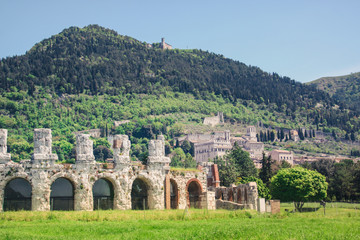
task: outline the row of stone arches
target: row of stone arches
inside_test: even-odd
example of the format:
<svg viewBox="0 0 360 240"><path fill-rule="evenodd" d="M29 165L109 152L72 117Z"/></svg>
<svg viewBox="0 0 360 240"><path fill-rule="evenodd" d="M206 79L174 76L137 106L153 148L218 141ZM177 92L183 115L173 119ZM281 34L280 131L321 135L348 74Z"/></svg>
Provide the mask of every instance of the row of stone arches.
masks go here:
<svg viewBox="0 0 360 240"><path fill-rule="evenodd" d="M6 211L31 210L31 206L32 188L30 183L26 180L22 178L15 178L7 183L5 187L3 209ZM50 210L74 210L74 186L72 182L66 178L60 177L55 180L51 185L50 204ZM92 191L94 200L93 205L94 210L97 209L113 209L114 191L112 183L108 180L104 178L100 178L94 183Z"/></svg>
<svg viewBox="0 0 360 240"><path fill-rule="evenodd" d="M4 192L3 211L31 210L32 192L32 186L25 178L16 178L9 181L5 187ZM75 189L72 181L64 177L59 177L51 184L50 203L50 210L74 210L74 201ZM106 210L114 208L114 186L112 182L105 178L100 178L94 182L92 189L93 197L93 209L96 210L101 209ZM131 208L134 210L138 210L149 209L149 194L150 186L142 178L137 178L132 182L131 195ZM190 180L186 186L187 202L188 207L195 208L201 208L201 199L202 189L200 181ZM170 179L170 203L171 209L177 209L179 205L179 189L175 179Z"/></svg>

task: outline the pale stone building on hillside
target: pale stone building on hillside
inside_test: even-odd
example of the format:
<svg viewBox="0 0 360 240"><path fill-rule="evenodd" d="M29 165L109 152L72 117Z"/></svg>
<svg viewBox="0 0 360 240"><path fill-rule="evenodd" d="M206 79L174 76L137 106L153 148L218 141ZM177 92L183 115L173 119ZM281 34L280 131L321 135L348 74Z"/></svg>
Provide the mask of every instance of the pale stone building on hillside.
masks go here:
<svg viewBox="0 0 360 240"><path fill-rule="evenodd" d="M270 152L271 159L281 162L282 161L286 161L292 165L294 164L294 157L292 152L291 151L283 150L274 150Z"/></svg>
<svg viewBox="0 0 360 240"><path fill-rule="evenodd" d="M232 146L230 140L230 131L226 130L228 131L223 132L223 135L215 134L211 136L213 137L206 141L196 142L194 142L194 153L196 162L199 163L208 162L208 161L216 158L217 157L221 157L225 155L228 150L231 150Z"/></svg>
<svg viewBox="0 0 360 240"><path fill-rule="evenodd" d="M216 116L210 117L205 117L203 123L204 125L208 125L213 127L219 124L220 124L224 123L224 119L223 114L222 112L218 112Z"/></svg>

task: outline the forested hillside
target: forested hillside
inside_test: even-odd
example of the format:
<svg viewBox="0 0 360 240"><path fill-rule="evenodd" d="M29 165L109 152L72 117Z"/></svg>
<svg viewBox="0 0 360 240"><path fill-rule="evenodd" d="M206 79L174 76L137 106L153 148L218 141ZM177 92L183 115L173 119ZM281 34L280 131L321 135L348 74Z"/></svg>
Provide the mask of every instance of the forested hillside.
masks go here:
<svg viewBox="0 0 360 240"><path fill-rule="evenodd" d="M343 76L333 77L324 77L313 81L306 84L314 86L319 89L327 92L337 100L344 102L345 104L354 109L360 110L360 73L355 73Z"/></svg>
<svg viewBox="0 0 360 240"><path fill-rule="evenodd" d="M60 160L74 160L74 131L101 128L105 135L110 132L130 135L133 156L138 159L145 159L148 140L161 132L167 136L167 153L174 151L174 137L182 134L185 125L201 124L202 118L222 110L227 121L254 124L260 121L266 125L277 126L296 129L300 127L317 128L327 132L335 132L341 137L354 132L357 137L360 126L358 112L344 108L343 104L322 91L281 76L264 72L256 67L252 67L216 54L198 50L162 50L156 42L150 48L148 44L95 25L82 28L72 27L37 44L24 55L0 59L0 128L10 129L8 145L14 160L29 159L32 149L33 128L49 128L53 129L55 151L60 155ZM95 141L95 148L98 153L98 159L104 159L106 155L106 139ZM131 120L130 123L116 128L112 127L113 121Z"/></svg>
<svg viewBox="0 0 360 240"><path fill-rule="evenodd" d="M153 93L155 89L166 87L170 90L191 93L200 96L205 92L213 92L217 95L221 94L233 100L237 98L249 100L253 100L257 103L276 103L279 107L284 106L293 112L298 107L312 108L320 101L330 106L335 103L328 95L310 86L305 86L286 77L281 77L277 74L269 74L256 67L252 67L216 54L197 50L172 50L164 51L155 47L150 48L144 43L131 38L122 36L111 30L100 27L95 24L84 28L71 27L56 35L37 44L23 56L12 57L1 60L0 82L2 90L9 90L12 85L31 94L34 90L36 85L47 87L52 91L59 93L77 94L82 93L93 95L104 94L116 95L119 90L129 93Z"/></svg>

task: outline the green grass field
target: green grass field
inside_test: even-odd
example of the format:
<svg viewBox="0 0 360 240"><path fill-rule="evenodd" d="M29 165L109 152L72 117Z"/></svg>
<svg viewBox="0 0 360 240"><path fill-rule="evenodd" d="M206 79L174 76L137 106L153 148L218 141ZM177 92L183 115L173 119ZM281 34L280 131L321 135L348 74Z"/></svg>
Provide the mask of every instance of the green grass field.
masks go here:
<svg viewBox="0 0 360 240"><path fill-rule="evenodd" d="M327 206L325 217L322 208L314 212L299 213L285 212L285 209L293 209L290 204L282 204L282 212L276 215L260 214L254 211L244 210L233 211L221 210L212 211L202 210L131 211L110 211L76 212L8 212L0 213L0 239L6 239L360 239L360 214L359 205L352 208L345 206Z"/></svg>

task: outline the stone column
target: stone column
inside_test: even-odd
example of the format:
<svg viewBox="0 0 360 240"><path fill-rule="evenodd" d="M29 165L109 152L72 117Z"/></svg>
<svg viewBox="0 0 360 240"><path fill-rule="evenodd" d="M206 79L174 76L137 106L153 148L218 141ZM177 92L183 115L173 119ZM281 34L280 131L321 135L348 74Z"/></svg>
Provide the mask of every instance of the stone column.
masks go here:
<svg viewBox="0 0 360 240"><path fill-rule="evenodd" d="M93 203L92 184L89 183L88 176L87 172L80 175L79 182L77 185L75 189L74 202L74 210L79 211L92 211L93 209Z"/></svg>
<svg viewBox="0 0 360 240"><path fill-rule="evenodd" d="M41 170L32 169L32 181L33 185L32 194L32 210L35 211L49 211L50 209L50 195L51 191L50 188L50 184L51 184L47 174L45 171Z"/></svg>
<svg viewBox="0 0 360 240"><path fill-rule="evenodd" d="M156 140L149 140L149 155L147 163L147 169L152 172L151 174L153 177L155 183L151 189L152 193L151 192L152 201L153 205L149 204L149 207L152 207L154 209L164 209L164 197L165 199L164 183L165 177L168 173L170 169L169 163L171 158L165 157L165 145L164 136L160 135Z"/></svg>
<svg viewBox="0 0 360 240"><path fill-rule="evenodd" d="M149 166L159 164L166 169L170 170L168 166L171 161L170 158L166 157L165 156L165 142L164 137L163 135L159 135L157 139L158 140L150 140L149 143L149 155L147 163Z"/></svg>
<svg viewBox="0 0 360 240"><path fill-rule="evenodd" d="M261 213L265 213L266 211L265 198L258 198L257 205L257 211Z"/></svg>
<svg viewBox="0 0 360 240"><path fill-rule="evenodd" d="M58 159L57 155L52 153L52 138L51 129L34 129L34 152L32 158L32 164L33 164L35 168L44 167L49 167L54 165L56 160Z"/></svg>
<svg viewBox="0 0 360 240"><path fill-rule="evenodd" d="M8 133L7 129L0 129L0 164L4 164L10 161L11 160L11 156L8 152L7 154L7 133Z"/></svg>
<svg viewBox="0 0 360 240"><path fill-rule="evenodd" d="M127 135L115 135L113 139L113 146L112 144L113 151L115 168L118 169L122 169L130 165L130 157L129 153L130 151L131 143Z"/></svg>
<svg viewBox="0 0 360 240"><path fill-rule="evenodd" d="M245 191L247 192L245 194L249 195L247 196L246 196L248 207L251 209L256 209L257 201L258 197L258 193L257 186L256 182L250 182L246 184L248 187L249 191Z"/></svg>
<svg viewBox="0 0 360 240"><path fill-rule="evenodd" d="M90 135L88 134L80 134L76 136L76 159L75 164L76 168L82 169L83 168L88 168L95 165L95 158L93 154L93 142L94 141L90 140Z"/></svg>

